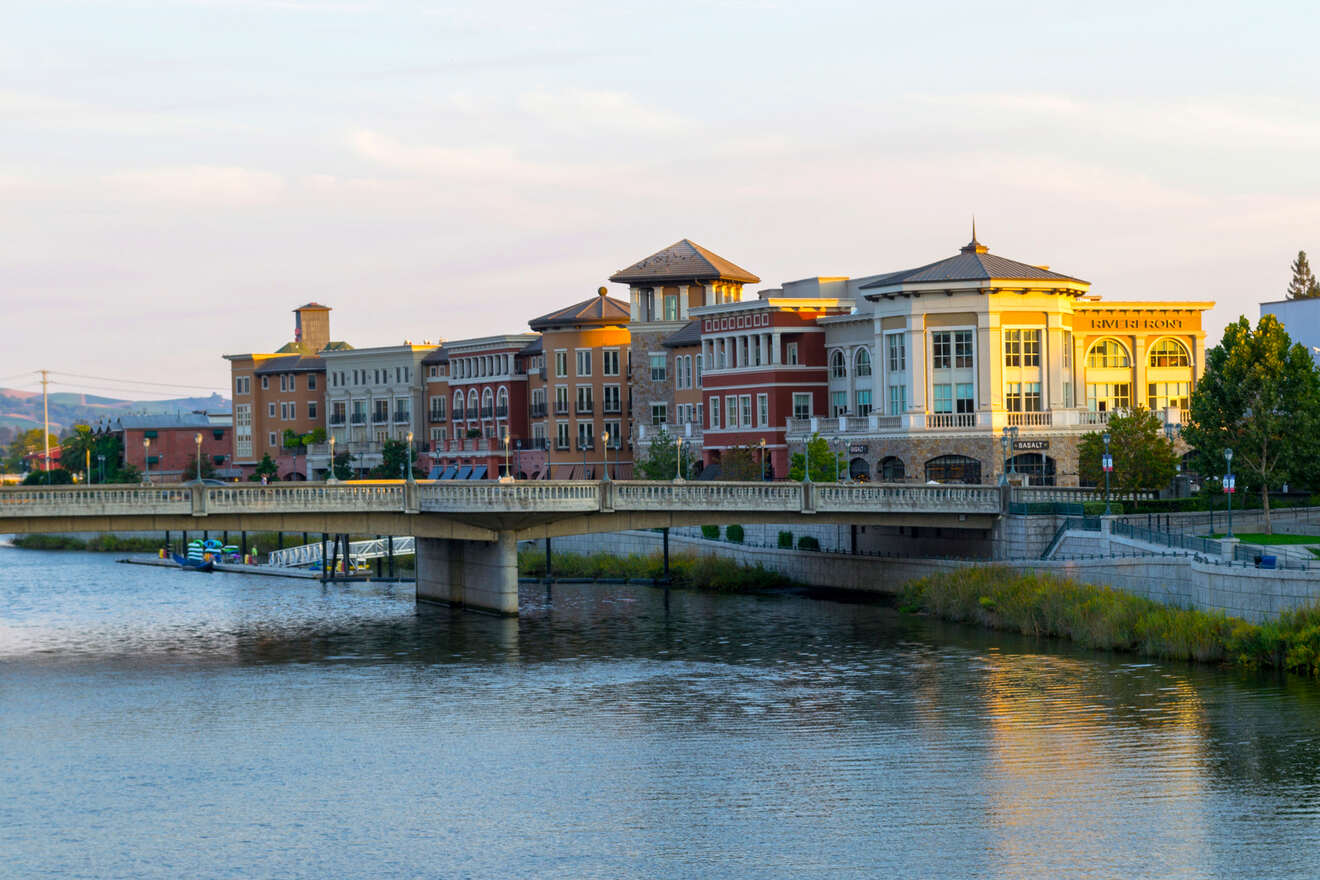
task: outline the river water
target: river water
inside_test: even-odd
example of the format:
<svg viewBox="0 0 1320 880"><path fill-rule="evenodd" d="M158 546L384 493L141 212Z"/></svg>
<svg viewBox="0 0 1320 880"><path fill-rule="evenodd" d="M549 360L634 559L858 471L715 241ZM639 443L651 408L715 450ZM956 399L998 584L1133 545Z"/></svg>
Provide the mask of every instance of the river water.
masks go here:
<svg viewBox="0 0 1320 880"><path fill-rule="evenodd" d="M517 621L415 607L410 586L346 585L119 565L103 555L0 549L0 877L135 877L737 878L1314 877L1320 874L1320 690L1313 682L1177 664L1150 664L900 616L891 609L792 596L734 597L606 585L525 586Z"/></svg>

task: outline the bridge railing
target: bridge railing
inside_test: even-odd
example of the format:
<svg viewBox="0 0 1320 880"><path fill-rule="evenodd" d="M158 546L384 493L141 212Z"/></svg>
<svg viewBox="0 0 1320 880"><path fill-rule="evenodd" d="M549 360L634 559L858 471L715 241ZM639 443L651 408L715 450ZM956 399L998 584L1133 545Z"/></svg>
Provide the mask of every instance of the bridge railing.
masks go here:
<svg viewBox="0 0 1320 880"><path fill-rule="evenodd" d="M418 483L417 489L421 510L428 512L449 512L460 511L480 513L498 511L587 512L599 510L600 505L600 484L592 481L541 482L535 481L504 483L484 481L465 482Z"/></svg>
<svg viewBox="0 0 1320 880"><path fill-rule="evenodd" d="M1001 512L1002 492L998 487L970 485L946 485L862 484L857 485L813 484L815 499L813 507L817 512L873 511L878 508L897 512L943 510L958 512L995 514Z"/></svg>
<svg viewBox="0 0 1320 880"><path fill-rule="evenodd" d="M234 513L284 511L299 512L338 512L402 510L405 500L405 489L403 483L385 484L291 484L282 485L241 485L205 487L205 513Z"/></svg>
<svg viewBox="0 0 1320 880"><path fill-rule="evenodd" d="M192 491L186 487L146 487L115 485L99 486L25 487L0 489L0 517L45 516L143 515L189 515L193 508Z"/></svg>
<svg viewBox="0 0 1320 880"><path fill-rule="evenodd" d="M792 512L800 512L803 508L803 484L762 482L728 483L616 481L612 486L612 504L614 510L639 511L698 509L743 509Z"/></svg>

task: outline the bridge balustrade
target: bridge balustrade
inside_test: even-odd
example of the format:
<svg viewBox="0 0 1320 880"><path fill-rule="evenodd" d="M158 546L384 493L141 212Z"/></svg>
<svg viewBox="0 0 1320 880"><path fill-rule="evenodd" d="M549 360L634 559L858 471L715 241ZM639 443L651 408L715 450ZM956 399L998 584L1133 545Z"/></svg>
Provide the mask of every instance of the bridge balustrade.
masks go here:
<svg viewBox="0 0 1320 880"><path fill-rule="evenodd" d="M334 485L271 485L207 487L205 508L208 513L240 513L252 511L354 511L399 510L404 504L404 488L402 484L386 485L355 485L350 483Z"/></svg>
<svg viewBox="0 0 1320 880"><path fill-rule="evenodd" d="M696 509L743 509L794 512L802 511L802 484L792 483L688 483L624 482L613 483L613 505L615 510L635 510L640 511Z"/></svg>
<svg viewBox="0 0 1320 880"><path fill-rule="evenodd" d="M78 486L6 489L0 492L0 515L10 516L189 514L192 509L192 492L184 487L165 488L112 485L108 486Z"/></svg>
<svg viewBox="0 0 1320 880"><path fill-rule="evenodd" d="M427 483L418 485L421 510L436 512L463 511L480 513L506 510L560 512L581 512L598 510L600 503L599 483L587 481L561 482L525 482L505 483L477 481L470 483Z"/></svg>
<svg viewBox="0 0 1320 880"><path fill-rule="evenodd" d="M996 487L957 485L895 485L873 484L852 485L816 484L814 488L816 493L815 508L818 512L872 511L878 508L897 511L925 511L933 509L952 510L981 513L999 513L1002 505L1001 491Z"/></svg>

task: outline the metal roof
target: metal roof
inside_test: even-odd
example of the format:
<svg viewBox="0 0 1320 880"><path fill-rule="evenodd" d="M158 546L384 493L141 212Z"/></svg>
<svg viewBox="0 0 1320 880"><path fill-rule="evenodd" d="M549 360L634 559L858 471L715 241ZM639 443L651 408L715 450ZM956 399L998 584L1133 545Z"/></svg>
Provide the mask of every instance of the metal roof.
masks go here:
<svg viewBox="0 0 1320 880"><path fill-rule="evenodd" d="M973 237L972 241L960 249L960 254L915 268L884 274L859 287L862 291L904 284L935 282L984 281L995 279L1016 280L1049 280L1088 283L1078 278L992 254Z"/></svg>
<svg viewBox="0 0 1320 880"><path fill-rule="evenodd" d="M681 347L699 344L701 339L701 321L693 320L679 330L662 340L662 345L669 348Z"/></svg>
<svg viewBox="0 0 1320 880"><path fill-rule="evenodd" d="M265 361L254 371L255 375L268 375L284 373L307 372L325 372L324 361L319 357L292 355L283 357L273 358Z"/></svg>
<svg viewBox="0 0 1320 880"><path fill-rule="evenodd" d="M726 280L757 284L761 278L687 239L683 239L610 276L610 280L617 283L640 283L668 281L683 281Z"/></svg>
<svg viewBox="0 0 1320 880"><path fill-rule="evenodd" d="M630 307L628 303L608 297L606 288L600 287L596 296L530 320L528 324L531 329L540 331L556 327L587 325L609 325L627 323L630 318Z"/></svg>

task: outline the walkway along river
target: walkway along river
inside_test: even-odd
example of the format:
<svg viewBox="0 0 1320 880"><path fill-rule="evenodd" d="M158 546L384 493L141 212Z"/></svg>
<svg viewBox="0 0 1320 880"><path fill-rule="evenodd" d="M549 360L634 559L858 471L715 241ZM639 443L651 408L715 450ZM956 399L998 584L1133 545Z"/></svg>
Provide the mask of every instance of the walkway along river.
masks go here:
<svg viewBox="0 0 1320 880"><path fill-rule="evenodd" d="M525 586L517 620L418 608L405 586L349 585L115 565L108 555L26 552L0 546L0 829L1 875L19 877L795 877L1313 877L1320 860L1320 690L1313 682L1177 664L1149 664L903 617L884 607L781 596L726 596L611 585Z"/></svg>

